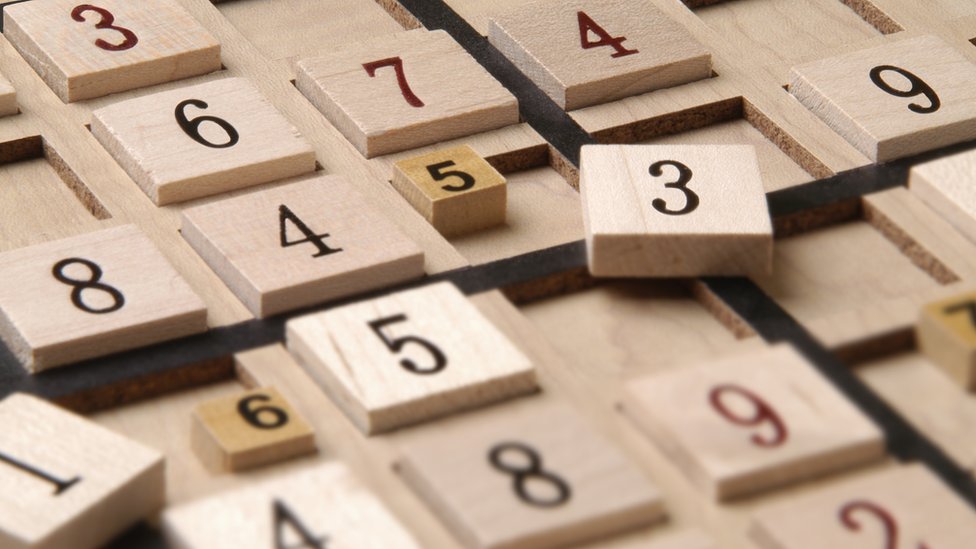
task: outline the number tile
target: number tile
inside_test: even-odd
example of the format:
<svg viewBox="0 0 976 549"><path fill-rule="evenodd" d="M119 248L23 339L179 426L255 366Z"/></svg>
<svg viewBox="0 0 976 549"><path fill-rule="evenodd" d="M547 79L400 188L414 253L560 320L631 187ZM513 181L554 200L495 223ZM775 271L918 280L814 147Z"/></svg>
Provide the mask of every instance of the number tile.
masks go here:
<svg viewBox="0 0 976 549"><path fill-rule="evenodd" d="M422 434L405 443L397 467L409 485L434 510L465 547L476 548L547 548L579 543L657 522L664 517L663 501L657 488L622 454L566 405L532 402L515 408L507 415L484 417L474 416Z"/></svg>
<svg viewBox="0 0 976 549"><path fill-rule="evenodd" d="M423 251L379 212L370 206L351 185L339 176L316 176L301 180L186 209L183 213L182 235L249 309L260 318L424 276Z"/></svg>
<svg viewBox="0 0 976 549"><path fill-rule="evenodd" d="M941 367L951 378L970 391L976 391L976 293L972 292L927 304L921 310L916 331L916 335L919 347L930 360Z"/></svg>
<svg viewBox="0 0 976 549"><path fill-rule="evenodd" d="M446 32L418 29L376 38L339 49L327 55L303 60L298 63L296 86L362 154L369 158L519 123L517 100L460 47Z"/></svg>
<svg viewBox="0 0 976 549"><path fill-rule="evenodd" d="M0 255L0 324L0 336L25 367L32 372L206 331L206 309L204 304L149 240L134 225L124 225L7 252Z"/></svg>
<svg viewBox="0 0 976 549"><path fill-rule="evenodd" d="M286 327L287 348L363 433L374 434L534 391L536 387L535 367L473 304L450 283L442 282L290 320Z"/></svg>
<svg viewBox="0 0 976 549"><path fill-rule="evenodd" d="M884 440L880 430L840 394L789 345L780 345L755 353L722 359L628 382L624 391L623 406L626 414L713 500L728 500L878 460L884 456Z"/></svg>
<svg viewBox="0 0 976 549"><path fill-rule="evenodd" d="M972 241L976 242L976 150L971 150L914 166L910 173L909 185L912 193L945 218L958 230Z"/></svg>
<svg viewBox="0 0 976 549"><path fill-rule="evenodd" d="M934 36L920 36L797 66L791 70L790 93L857 149L875 162L884 162L976 138L976 91L971 84L976 78L976 66L951 46Z"/></svg>
<svg viewBox="0 0 976 549"><path fill-rule="evenodd" d="M572 110L707 78L711 75L711 55L687 31L645 0L548 0L524 5L492 18L489 24L488 40L565 110Z"/></svg>
<svg viewBox="0 0 976 549"><path fill-rule="evenodd" d="M308 424L274 388L260 388L240 394L203 403L194 410L193 416L192 445L195 453L210 469L218 471L238 471L317 452L314 432Z"/></svg>
<svg viewBox="0 0 976 549"><path fill-rule="evenodd" d="M164 459L161 454L38 398L24 394L13 394L0 402L0 494L0 547L7 549L93 549L102 545L142 519L148 518L162 508L165 498Z"/></svg>
<svg viewBox="0 0 976 549"><path fill-rule="evenodd" d="M99 0L91 5L77 0L35 0L3 7L3 34L56 94L65 102L73 102L217 71L221 68L220 46L216 39L174 0Z"/></svg>
<svg viewBox="0 0 976 549"><path fill-rule="evenodd" d="M761 508L754 515L750 534L761 549L862 549L867 548L970 549L976 536L976 515L970 507L923 466L918 464L889 468Z"/></svg>
<svg viewBox="0 0 976 549"><path fill-rule="evenodd" d="M252 483L243 488L168 509L163 516L164 533L172 546L181 549L281 549L294 548L323 549L416 549L420 546L378 499L353 476L346 466L334 462L320 464L257 483Z"/></svg>
<svg viewBox="0 0 976 549"><path fill-rule="evenodd" d="M754 147L738 145L587 145L582 148L580 182L589 267L594 276L619 277L676 277L767 274L772 270L772 226Z"/></svg>
<svg viewBox="0 0 976 549"><path fill-rule="evenodd" d="M308 173L315 170L315 153L311 146L299 133L245 78L226 78L203 84L166 91L114 104L94 112L91 129L94 136L157 205L166 205Z"/></svg>
<svg viewBox="0 0 976 549"><path fill-rule="evenodd" d="M507 191L505 178L471 148L466 145L458 147L436 151L420 156L399 161L394 165L393 184L409 203L441 233L446 236L454 236L504 224L506 219Z"/></svg>

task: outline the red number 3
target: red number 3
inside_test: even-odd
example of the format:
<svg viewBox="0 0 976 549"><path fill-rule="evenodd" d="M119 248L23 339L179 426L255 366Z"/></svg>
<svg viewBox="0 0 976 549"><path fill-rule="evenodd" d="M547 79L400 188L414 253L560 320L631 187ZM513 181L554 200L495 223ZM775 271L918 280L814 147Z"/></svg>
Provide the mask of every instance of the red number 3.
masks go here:
<svg viewBox="0 0 976 549"><path fill-rule="evenodd" d="M771 438L765 438L759 434L752 434L751 441L756 445L762 447L778 447L788 439L788 431L783 421L771 406L754 393L740 386L732 384L723 384L712 389L709 394L709 401L713 408L728 421L741 426L756 427L766 423L770 424L774 431ZM750 416L737 415L727 406L724 396L731 393L737 395L748 401L756 411Z"/></svg>
<svg viewBox="0 0 976 549"><path fill-rule="evenodd" d="M839 511L839 518L841 522L847 529L855 532L861 530L861 523L855 520L853 516L855 512L859 511L873 516L882 524L885 534L885 549L898 549L898 535L897 524L893 516L886 510L882 507L869 501L859 500L845 504ZM928 544L921 542L916 546L920 549L929 549Z"/></svg>
<svg viewBox="0 0 976 549"><path fill-rule="evenodd" d="M102 8L88 4L84 4L75 7L71 13L72 19L79 22L86 22L84 14L89 11L93 11L100 15L101 19L95 25L95 29L110 29L121 33L124 38L122 42L115 44L110 43L100 38L94 42L96 46L102 49L110 51L122 51L130 49L138 43L138 38L131 30L113 25L114 21L114 17L111 12Z"/></svg>

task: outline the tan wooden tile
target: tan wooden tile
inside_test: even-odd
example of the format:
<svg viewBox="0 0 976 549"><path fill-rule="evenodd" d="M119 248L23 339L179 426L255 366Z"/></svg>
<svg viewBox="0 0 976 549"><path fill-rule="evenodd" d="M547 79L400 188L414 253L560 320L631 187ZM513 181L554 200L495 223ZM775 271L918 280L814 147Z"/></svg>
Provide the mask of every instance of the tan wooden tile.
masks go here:
<svg viewBox="0 0 976 549"><path fill-rule="evenodd" d="M976 65L936 36L920 36L797 66L791 70L790 92L828 125L874 162L883 162L976 138L976 90L970 84L976 77Z"/></svg>
<svg viewBox="0 0 976 549"><path fill-rule="evenodd" d="M692 37L690 33L645 0L545 0L524 5L492 18L489 25L488 40L564 109L571 110L706 78L711 75L711 57L707 50Z"/></svg>
<svg viewBox="0 0 976 549"><path fill-rule="evenodd" d="M468 145L435 151L420 156L398 161L394 166L392 183L408 202L440 232L446 236L458 235L504 224L506 219L507 189L505 178Z"/></svg>
<svg viewBox="0 0 976 549"><path fill-rule="evenodd" d="M274 388L261 388L203 403L194 410L193 417L192 445L197 456L212 470L238 471L280 461L297 456L313 453L317 450L312 429L309 425Z"/></svg>
<svg viewBox="0 0 976 549"><path fill-rule="evenodd" d="M419 547L412 537L375 496L354 477L345 465L334 462L320 464L229 492L169 509L163 515L163 525L168 540L175 549L258 549L303 547L329 549L415 549Z"/></svg>
<svg viewBox="0 0 976 549"><path fill-rule="evenodd" d="M941 367L955 381L970 391L976 391L976 292L970 292L925 305L921 310L916 331L917 342L920 348L933 362Z"/></svg>
<svg viewBox="0 0 976 549"><path fill-rule="evenodd" d="M856 477L846 482L760 509L753 518L752 535L761 549L854 549L873 548L970 549L976 536L976 515L971 508L922 465L910 465L892 468L865 476Z"/></svg>
<svg viewBox="0 0 976 549"><path fill-rule="evenodd" d="M0 336L25 367L32 372L206 331L206 309L204 304L155 247L133 224L0 253L0 278L6 282L0 288Z"/></svg>
<svg viewBox="0 0 976 549"><path fill-rule="evenodd" d="M714 500L726 500L878 460L885 454L882 432L839 393L792 348L784 344L762 351L709 362L631 381L626 386L623 402L627 415L673 459L695 483Z"/></svg>
<svg viewBox="0 0 976 549"><path fill-rule="evenodd" d="M416 30L382 36L341 48L323 56L302 60L297 65L297 87L362 154L369 158L515 124L519 121L517 100L458 45L445 31Z"/></svg>
<svg viewBox="0 0 976 549"><path fill-rule="evenodd" d="M92 5L74 0L35 0L7 6L3 9L4 35L64 102L73 102L217 71L221 68L220 46L216 39L174 0L100 0Z"/></svg>
<svg viewBox="0 0 976 549"><path fill-rule="evenodd" d="M365 433L374 434L534 391L536 387L535 366L450 283L442 282L290 320L286 327L288 349L353 422Z"/></svg>
<svg viewBox="0 0 976 549"><path fill-rule="evenodd" d="M914 166L910 173L909 185L911 192L947 220L958 230L972 241L976 242L976 150L971 150L933 161Z"/></svg>
<svg viewBox="0 0 976 549"><path fill-rule="evenodd" d="M379 212L368 204L354 187L339 176L318 176L187 209L183 214L182 235L256 316L262 317L394 284L423 276L423 251Z"/></svg>
<svg viewBox="0 0 976 549"><path fill-rule="evenodd" d="M157 206L170 204L308 173L315 170L315 153L311 146L287 120L245 78L228 78L158 93L114 104L93 112L92 133Z"/></svg>
<svg viewBox="0 0 976 549"><path fill-rule="evenodd" d="M770 273L772 266L772 227L754 149L750 146L730 145L693 146L683 145L589 145L582 148L580 182L590 272L596 276L621 277L683 277L709 275L745 275Z"/></svg>
<svg viewBox="0 0 976 549"><path fill-rule="evenodd" d="M164 460L161 454L40 399L26 394L13 394L0 403L0 479L0 546L6 549L30 548L35 549L91 549L99 547L135 523L156 513L164 504Z"/></svg>
<svg viewBox="0 0 976 549"><path fill-rule="evenodd" d="M19 112L19 108L17 102L16 92L11 83L2 75L0 75L0 116L5 116L15 114Z"/></svg>
<svg viewBox="0 0 976 549"><path fill-rule="evenodd" d="M429 432L405 445L397 466L407 482L442 519L464 546L474 548L535 548L556 547L598 538L661 520L665 514L659 490L630 461L565 404L540 403L522 407L508 415L486 419L478 416Z"/></svg>

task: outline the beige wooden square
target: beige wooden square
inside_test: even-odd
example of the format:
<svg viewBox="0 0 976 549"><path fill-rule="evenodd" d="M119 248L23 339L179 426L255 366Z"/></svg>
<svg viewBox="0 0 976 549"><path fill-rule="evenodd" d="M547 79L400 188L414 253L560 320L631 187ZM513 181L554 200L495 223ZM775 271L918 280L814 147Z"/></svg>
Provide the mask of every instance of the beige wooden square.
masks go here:
<svg viewBox="0 0 976 549"><path fill-rule="evenodd" d="M664 505L658 489L625 456L565 404L541 404L521 407L509 415L487 419L476 417L425 434L405 445L398 467L407 482L442 519L466 548L547 548L579 543L657 522L664 517Z"/></svg>
<svg viewBox="0 0 976 549"><path fill-rule="evenodd" d="M976 293L971 292L924 305L921 311L916 331L918 345L931 361L943 368L950 377L969 391L976 391Z"/></svg>
<svg viewBox="0 0 976 549"><path fill-rule="evenodd" d="M506 223L507 189L505 178L469 146L462 146L440 150L399 161L394 166L392 185L440 232L447 237L479 230Z"/></svg>
<svg viewBox="0 0 976 549"><path fill-rule="evenodd" d="M370 158L519 123L517 100L443 31L417 30L378 37L339 49L323 56L299 61L296 86L361 153Z"/></svg>
<svg viewBox="0 0 976 549"><path fill-rule="evenodd" d="M74 102L212 72L221 69L220 46L216 39L174 0L101 0L92 4L71 0L34 0L3 7L4 35L56 94L65 102Z"/></svg>
<svg viewBox="0 0 976 549"><path fill-rule="evenodd" d="M375 496L354 477L345 465L334 462L317 465L205 499L169 509L163 515L164 532L173 549L267 549L277 547L299 548L319 546L330 549L415 549L419 547L412 537Z"/></svg>
<svg viewBox="0 0 976 549"><path fill-rule="evenodd" d="M0 547L7 549L31 548L36 549L93 549L102 545L140 520L151 516L163 506L165 498L164 460L161 454L33 396L14 394L0 402L0 492L5 495L0 498Z"/></svg>
<svg viewBox="0 0 976 549"><path fill-rule="evenodd" d="M524 5L492 18L489 25L488 40L504 54L557 103L567 111L706 78L712 74L710 53L685 30L646 0L545 0Z"/></svg>
<svg viewBox="0 0 976 549"><path fill-rule="evenodd" d="M581 155L580 184L590 272L595 276L622 277L685 277L711 275L752 275L770 273L772 266L772 227L754 147L737 145L690 146L686 145L589 145L583 147Z"/></svg>
<svg viewBox="0 0 976 549"><path fill-rule="evenodd" d="M193 417L192 446L198 457L213 470L238 471L284 460L293 457L317 452L314 433L309 425L274 388L261 388L203 403L194 410Z"/></svg>
<svg viewBox="0 0 976 549"><path fill-rule="evenodd" d="M534 391L536 387L535 367L462 293L447 281L289 320L286 327L288 349L363 433L374 434Z"/></svg>
<svg viewBox="0 0 976 549"><path fill-rule="evenodd" d="M17 103L16 92L11 83L2 75L0 75L0 116L4 116L16 114L20 111Z"/></svg>
<svg viewBox="0 0 976 549"><path fill-rule="evenodd" d="M0 336L25 367L32 372L206 331L206 309L204 304L147 237L133 225L125 225L15 250L0 254L0 302Z"/></svg>
<svg viewBox="0 0 976 549"><path fill-rule="evenodd" d="M976 66L952 47L935 36L920 36L797 66L791 70L790 93L854 146L875 162L883 162L976 138L976 90L970 83L976 79Z"/></svg>
<svg viewBox="0 0 976 549"><path fill-rule="evenodd" d="M368 204L351 185L339 176L318 176L187 209L183 213L182 235L255 315L262 317L390 285L423 276L423 251L379 212Z"/></svg>
<svg viewBox="0 0 976 549"><path fill-rule="evenodd" d="M922 465L911 465L891 468L868 475L856 477L846 482L760 509L754 516L751 535L761 549L862 549L866 548L971 549L976 538L976 515L971 508Z"/></svg>
<svg viewBox="0 0 976 549"><path fill-rule="evenodd" d="M827 382L792 348L784 344L762 351L645 377L628 383L624 395L624 407L629 417L671 456L672 460L713 500L727 500L877 460L884 456L884 443L881 431Z"/></svg>
<svg viewBox="0 0 976 549"><path fill-rule="evenodd" d="M976 149L914 166L910 173L909 185L912 192L930 207L951 223L954 227L971 240L976 242Z"/></svg>
<svg viewBox="0 0 976 549"><path fill-rule="evenodd" d="M294 126L271 105L250 82L242 78L227 78L189 87L176 89L117 103L94 112L91 129L96 138L157 205L164 205L216 194L312 172L315 168L315 152Z"/></svg>

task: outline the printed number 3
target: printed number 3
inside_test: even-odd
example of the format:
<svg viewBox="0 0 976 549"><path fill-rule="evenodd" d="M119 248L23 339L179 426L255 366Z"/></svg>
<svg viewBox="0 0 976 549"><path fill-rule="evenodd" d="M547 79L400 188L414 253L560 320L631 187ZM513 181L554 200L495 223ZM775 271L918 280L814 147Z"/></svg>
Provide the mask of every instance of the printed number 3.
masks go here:
<svg viewBox="0 0 976 549"><path fill-rule="evenodd" d="M686 165L680 162L671 160L657 161L649 167L649 172L652 177L659 177L663 175L663 166L670 166L678 170L678 178L676 181L664 184L664 187L676 189L680 190L685 196L685 204L683 208L675 210L669 209L666 201L660 197L653 200L652 205L658 212L668 215L676 216L688 214L696 210L700 203L699 196L693 191L687 188L687 184L692 180L693 173Z"/></svg>
<svg viewBox="0 0 976 549"><path fill-rule="evenodd" d="M115 20L113 14L106 9L88 4L77 5L72 11L71 14L72 19L78 22L87 22L84 13L92 11L102 16L95 26L96 29L110 29L118 32L123 36L123 40L116 44L111 43L99 38L94 41L95 45L103 50L112 51L122 51L130 49L137 45L138 39L134 32L126 28L120 27L114 25Z"/></svg>

